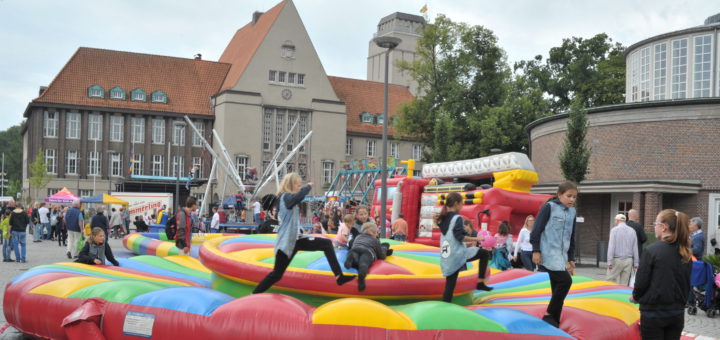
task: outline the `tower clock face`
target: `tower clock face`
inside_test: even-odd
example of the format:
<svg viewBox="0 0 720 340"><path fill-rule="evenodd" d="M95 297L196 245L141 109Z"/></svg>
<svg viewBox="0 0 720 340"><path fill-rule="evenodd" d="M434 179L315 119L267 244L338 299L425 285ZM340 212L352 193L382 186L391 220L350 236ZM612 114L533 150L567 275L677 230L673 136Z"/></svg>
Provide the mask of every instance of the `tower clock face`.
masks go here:
<svg viewBox="0 0 720 340"><path fill-rule="evenodd" d="M283 89L281 93L282 98L286 100L289 100L292 96L292 91L289 89Z"/></svg>

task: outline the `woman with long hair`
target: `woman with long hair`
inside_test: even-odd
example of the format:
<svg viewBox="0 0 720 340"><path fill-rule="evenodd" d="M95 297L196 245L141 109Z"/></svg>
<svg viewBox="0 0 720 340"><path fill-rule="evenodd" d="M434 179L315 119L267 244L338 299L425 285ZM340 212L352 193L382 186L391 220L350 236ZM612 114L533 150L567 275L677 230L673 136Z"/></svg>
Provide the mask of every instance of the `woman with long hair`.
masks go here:
<svg viewBox="0 0 720 340"><path fill-rule="evenodd" d="M479 241L477 237L467 236L463 223L463 219L459 213L463 205L463 200L460 194L454 192L447 195L444 205L440 214L435 217L435 221L439 226L442 232L440 241L441 253L441 265L442 273L446 278L445 288L443 294L443 301L451 303L459 272L468 268L465 263L479 259L478 273L479 281L477 285L478 290L490 291L493 288L487 286L484 281L490 253L486 249L475 247L467 247L464 242Z"/></svg>
<svg viewBox="0 0 720 340"><path fill-rule="evenodd" d="M255 294L264 292L281 279L285 271L295 255L299 250L308 251L323 251L334 274L337 284L341 285L353 279L356 275L344 275L339 264L330 239L315 237L303 237L301 231L299 205L312 188L312 182L302 187L302 178L296 173L288 173L282 180L277 196L279 200L278 216L281 223L278 229L277 242L274 249L275 255L274 269L260 282L253 292Z"/></svg>
<svg viewBox="0 0 720 340"><path fill-rule="evenodd" d="M631 301L639 303L641 316L640 323L642 339L679 339L684 326L684 310L690 290L690 277L692 270L692 265L689 235L689 220L687 214L671 209L665 209L658 214L654 223L654 232L658 241L647 247L643 252L637 272Z"/></svg>

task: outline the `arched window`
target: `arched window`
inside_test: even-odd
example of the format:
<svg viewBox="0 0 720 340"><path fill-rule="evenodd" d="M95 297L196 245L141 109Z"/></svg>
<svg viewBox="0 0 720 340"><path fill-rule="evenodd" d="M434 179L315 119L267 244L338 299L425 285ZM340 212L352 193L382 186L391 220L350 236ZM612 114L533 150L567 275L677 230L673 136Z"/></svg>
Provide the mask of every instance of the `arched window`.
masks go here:
<svg viewBox="0 0 720 340"><path fill-rule="evenodd" d="M124 90L120 87L119 86L112 88L110 91L110 99L120 100L124 100L126 99L126 95Z"/></svg>
<svg viewBox="0 0 720 340"><path fill-rule="evenodd" d="M146 100L146 92L139 88L135 89L136 90L131 91L131 100L134 101L138 101L145 102Z"/></svg>
<svg viewBox="0 0 720 340"><path fill-rule="evenodd" d="M94 85L88 88L88 97L93 98L104 98L104 88L98 85Z"/></svg>
<svg viewBox="0 0 720 340"><path fill-rule="evenodd" d="M167 102L167 94L160 90L159 90L152 92L151 101L154 103L162 103L166 104Z"/></svg>

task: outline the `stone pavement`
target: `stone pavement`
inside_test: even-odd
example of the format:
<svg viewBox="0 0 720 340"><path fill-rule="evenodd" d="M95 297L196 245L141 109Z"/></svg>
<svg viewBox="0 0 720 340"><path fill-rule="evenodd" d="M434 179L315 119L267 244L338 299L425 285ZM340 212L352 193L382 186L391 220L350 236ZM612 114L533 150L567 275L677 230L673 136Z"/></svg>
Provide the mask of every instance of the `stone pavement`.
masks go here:
<svg viewBox="0 0 720 340"><path fill-rule="evenodd" d="M33 267L44 264L67 261L65 247L58 247L57 242L49 241L44 241L40 243L33 243L30 235L27 251L27 263L0 263L0 280L3 294L0 294L0 308L3 300L5 287L12 279ZM706 316L704 312L699 311L697 315L691 316L686 314L685 331L688 335L700 335L704 336L696 339L709 339L716 338L720 339L720 316L711 319ZM595 267L595 259L583 259L584 265L580 265L576 270L576 275L581 275L604 281L606 277L605 263L601 263L601 268ZM111 239L109 242L116 256L125 257L131 255L123 248L121 240ZM16 334L4 334L0 339L12 339L19 338ZM0 313L0 329L5 325L5 318L3 313Z"/></svg>

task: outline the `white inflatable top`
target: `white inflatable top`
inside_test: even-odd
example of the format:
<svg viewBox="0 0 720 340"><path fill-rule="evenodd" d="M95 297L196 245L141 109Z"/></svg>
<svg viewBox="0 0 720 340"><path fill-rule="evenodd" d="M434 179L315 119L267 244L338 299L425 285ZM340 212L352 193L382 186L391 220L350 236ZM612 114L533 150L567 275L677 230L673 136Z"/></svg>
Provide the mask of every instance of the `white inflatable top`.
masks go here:
<svg viewBox="0 0 720 340"><path fill-rule="evenodd" d="M534 167L526 154L514 152L499 154L475 159L436 163L431 163L423 165L422 170L422 178L452 178L456 177L471 178L477 178L490 177L495 172L520 169L535 171Z"/></svg>

